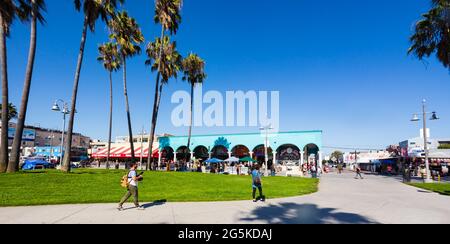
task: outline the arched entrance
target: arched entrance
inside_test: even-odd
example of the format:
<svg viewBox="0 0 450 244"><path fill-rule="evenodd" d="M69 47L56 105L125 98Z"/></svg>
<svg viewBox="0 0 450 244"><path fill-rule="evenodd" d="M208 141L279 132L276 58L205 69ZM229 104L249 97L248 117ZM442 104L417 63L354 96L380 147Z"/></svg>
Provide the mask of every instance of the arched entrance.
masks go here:
<svg viewBox="0 0 450 244"><path fill-rule="evenodd" d="M250 155L250 151L246 146L242 145L238 145L234 147L231 152L232 152L232 156L236 157L241 159L242 158L251 156Z"/></svg>
<svg viewBox="0 0 450 244"><path fill-rule="evenodd" d="M263 144L256 146L253 150L253 157L260 165L265 164L265 148ZM268 147L267 149L269 166L272 164L273 160L273 152L272 148Z"/></svg>
<svg viewBox="0 0 450 244"><path fill-rule="evenodd" d="M304 147L304 157L305 163L309 163L307 164L313 163L317 163L319 159L319 148L316 144L310 143Z"/></svg>
<svg viewBox="0 0 450 244"><path fill-rule="evenodd" d="M225 146L219 145L218 145L214 147L211 152L211 156L214 158L218 158L219 159L224 160L228 158L228 150Z"/></svg>
<svg viewBox="0 0 450 244"><path fill-rule="evenodd" d="M198 146L194 149L193 153L194 151L194 156L196 159L200 159L204 160L209 158L209 154L208 149L204 146Z"/></svg>
<svg viewBox="0 0 450 244"><path fill-rule="evenodd" d="M277 152L277 160L279 164L288 165L286 164L291 164L300 165L301 156L301 152L299 148L296 145L292 144L285 144L278 147Z"/></svg>
<svg viewBox="0 0 450 244"><path fill-rule="evenodd" d="M162 161L165 162L169 161L174 159L174 152L173 148L172 148L168 146L162 149L161 158Z"/></svg>
<svg viewBox="0 0 450 244"><path fill-rule="evenodd" d="M178 161L182 161L186 162L190 160L190 152L187 146L182 146L178 148L176 152L177 152L177 159Z"/></svg>

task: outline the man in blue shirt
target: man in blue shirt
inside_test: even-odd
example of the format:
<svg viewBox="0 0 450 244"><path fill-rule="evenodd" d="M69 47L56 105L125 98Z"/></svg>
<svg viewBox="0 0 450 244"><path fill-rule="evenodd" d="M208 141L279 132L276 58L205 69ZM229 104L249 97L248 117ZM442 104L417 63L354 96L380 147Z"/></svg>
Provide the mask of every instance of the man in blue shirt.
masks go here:
<svg viewBox="0 0 450 244"><path fill-rule="evenodd" d="M265 198L263 195L262 190L262 186L261 175L259 171L260 168L258 164L255 164L251 173L252 175L252 186L253 190L252 194L253 198L253 202L257 202L256 193L256 189L260 190L259 191L259 195L260 195L258 199L260 199L264 202Z"/></svg>

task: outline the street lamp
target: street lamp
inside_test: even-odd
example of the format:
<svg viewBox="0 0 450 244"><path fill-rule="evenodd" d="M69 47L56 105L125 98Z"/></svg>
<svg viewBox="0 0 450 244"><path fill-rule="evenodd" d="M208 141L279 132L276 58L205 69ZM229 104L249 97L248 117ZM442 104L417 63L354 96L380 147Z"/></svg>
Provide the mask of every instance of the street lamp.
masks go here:
<svg viewBox="0 0 450 244"><path fill-rule="evenodd" d="M271 130L275 129L269 126L264 126L266 127L260 127L261 132L262 131L265 131L265 141L264 145L265 155L265 175L268 176L268 144L268 131Z"/></svg>
<svg viewBox="0 0 450 244"><path fill-rule="evenodd" d="M51 163L53 155L53 143L54 135L52 130L50 137L49 135L47 138L50 142L50 154L49 158L50 162Z"/></svg>
<svg viewBox="0 0 450 244"><path fill-rule="evenodd" d="M140 154L140 167L142 170L143 158L143 151L144 153L143 146L143 142L144 136L146 132L144 129L144 125L142 128L141 135ZM150 146L149 148L149 154L151 151Z"/></svg>
<svg viewBox="0 0 450 244"><path fill-rule="evenodd" d="M426 176L425 183L431 183L432 181L430 177L430 172L428 158L429 153L428 151L427 130L426 122L427 120L426 118L427 114L432 114L430 120L438 120L439 118L436 113L437 112L426 112L426 101L424 98L422 102L423 127L424 147L425 156ZM420 119L417 113L416 112L411 120L412 122L416 122L420 121Z"/></svg>
<svg viewBox="0 0 450 244"><path fill-rule="evenodd" d="M61 139L60 152L60 158L59 163L61 164L63 159L63 155L64 139L65 130L66 118L66 114L67 116L70 112L68 108L68 103L61 99L59 99L55 101L52 107L52 111L57 112L61 112L63 115L63 123ZM59 102L62 106L62 110L61 107L59 104Z"/></svg>

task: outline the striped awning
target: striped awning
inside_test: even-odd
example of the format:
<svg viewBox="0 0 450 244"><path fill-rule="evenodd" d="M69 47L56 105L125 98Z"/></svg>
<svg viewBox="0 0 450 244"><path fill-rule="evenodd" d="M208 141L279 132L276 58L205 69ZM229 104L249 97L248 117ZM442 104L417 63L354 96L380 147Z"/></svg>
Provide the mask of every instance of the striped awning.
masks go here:
<svg viewBox="0 0 450 244"><path fill-rule="evenodd" d="M110 158L131 158L131 149L129 145L127 146L111 146L110 153ZM107 147L97 148L96 152L92 153L91 157L94 158L99 159L106 158L107 156L107 151L108 151ZM134 151L135 155L135 157L141 157L141 153L142 153L142 157L148 157L149 149L148 145L147 147L143 146L145 147L135 147ZM157 158L159 155L158 148L153 148L152 155L152 157Z"/></svg>

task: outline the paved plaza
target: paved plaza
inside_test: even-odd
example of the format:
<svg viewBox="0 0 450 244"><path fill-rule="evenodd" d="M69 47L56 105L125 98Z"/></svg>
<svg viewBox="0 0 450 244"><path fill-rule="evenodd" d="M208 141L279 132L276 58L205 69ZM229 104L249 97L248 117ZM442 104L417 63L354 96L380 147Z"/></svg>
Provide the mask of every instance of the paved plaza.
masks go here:
<svg viewBox="0 0 450 244"><path fill-rule="evenodd" d="M281 199L269 199L265 202L254 203L250 201L187 203L174 203L162 201L145 204L145 210L128 209L122 212L116 210L117 204L100 204L18 207L0 208L0 223L6 224L13 223L103 223L107 224L118 223L207 224L233 224L238 223L261 224L270 223L337 223L350 224L401 223L450 223L450 197L441 195L424 190L402 184L397 178L373 175L365 175L365 179L361 180L354 179L352 173L345 173L341 175L332 173L324 175L321 179L319 192L311 195Z"/></svg>

